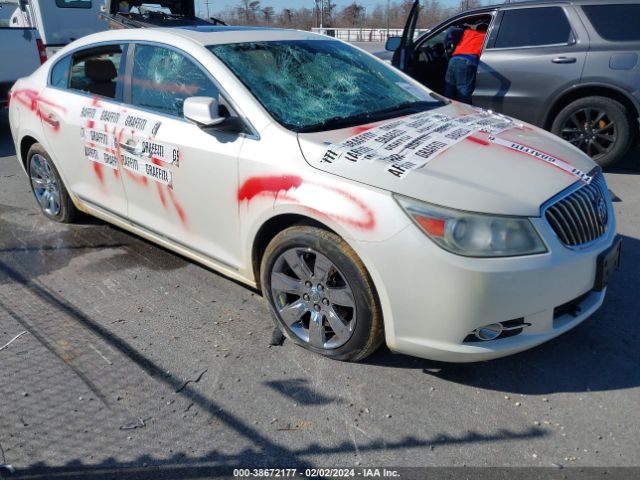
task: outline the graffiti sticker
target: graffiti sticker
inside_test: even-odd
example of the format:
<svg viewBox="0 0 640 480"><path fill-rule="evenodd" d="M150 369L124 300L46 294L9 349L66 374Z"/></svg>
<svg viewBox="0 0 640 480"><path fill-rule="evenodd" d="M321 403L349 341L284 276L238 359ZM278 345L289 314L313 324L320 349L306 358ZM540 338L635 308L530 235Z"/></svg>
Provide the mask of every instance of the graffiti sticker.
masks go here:
<svg viewBox="0 0 640 480"><path fill-rule="evenodd" d="M323 163L332 163L344 160L356 163L362 161L371 162L376 161L381 163L386 172L398 178L403 178L411 171L422 167L446 150L476 132L497 134L513 126L513 122L508 118L484 112L454 118L441 114L426 111L400 119L396 119L360 133L339 143L329 145L322 159Z"/></svg>
<svg viewBox="0 0 640 480"><path fill-rule="evenodd" d="M114 170L118 170L118 160L116 155L107 150L94 146L84 145L84 152L85 158L91 161L105 166L110 168Z"/></svg>
<svg viewBox="0 0 640 480"><path fill-rule="evenodd" d="M120 157L123 168L138 174L167 186L172 186L172 175L171 171L159 165L141 159L135 156L127 154L121 154Z"/></svg>
<svg viewBox="0 0 640 480"><path fill-rule="evenodd" d="M575 176L585 183L590 183L594 177L581 171L565 161L529 146L491 136L487 139L493 143L503 146L510 149L533 157L555 166L560 169Z"/></svg>

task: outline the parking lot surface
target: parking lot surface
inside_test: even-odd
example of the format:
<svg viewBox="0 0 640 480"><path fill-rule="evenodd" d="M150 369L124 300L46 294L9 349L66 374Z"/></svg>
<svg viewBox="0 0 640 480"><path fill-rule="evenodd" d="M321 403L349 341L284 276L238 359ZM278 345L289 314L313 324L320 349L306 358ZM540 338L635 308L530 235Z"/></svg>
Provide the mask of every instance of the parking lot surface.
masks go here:
<svg viewBox="0 0 640 480"><path fill-rule="evenodd" d="M286 341L282 346L269 346L273 326L261 294L99 220L87 218L74 225L53 224L40 214L25 176L16 162L4 113L0 118L0 347L22 332L27 332L0 352L0 440L5 462L13 465L20 475L36 478L69 478L73 472L85 472L88 479L105 472L165 472L172 478L206 476L220 467L389 466L640 466L640 348L640 298L638 287L640 255L640 149L636 148L620 167L606 174L611 189L619 199L615 204L619 232L624 238L622 267L611 284L603 309L576 329L534 350L496 361L462 365L438 363L394 354L383 348L361 364L338 363L307 352Z"/></svg>

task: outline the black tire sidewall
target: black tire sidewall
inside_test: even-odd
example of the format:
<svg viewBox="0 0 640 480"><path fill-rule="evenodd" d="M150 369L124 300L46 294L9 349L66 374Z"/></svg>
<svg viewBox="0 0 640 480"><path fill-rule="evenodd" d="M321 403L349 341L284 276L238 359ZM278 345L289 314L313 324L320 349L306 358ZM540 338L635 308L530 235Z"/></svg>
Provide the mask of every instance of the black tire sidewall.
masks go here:
<svg viewBox="0 0 640 480"><path fill-rule="evenodd" d="M360 359L367 355L360 355L368 346L371 340L372 330L378 328L375 320L380 318L378 305L372 283L367 272L349 257L349 253L345 252L345 247L350 249L339 237L324 230L312 227L293 227L282 232L273 239L264 254L261 269L261 281L263 296L267 299L274 321L287 337L295 343L313 352L338 360L351 360L355 358ZM320 349L312 346L298 338L280 318L275 307L275 303L271 293L271 274L275 261L283 252L292 248L307 248L311 248L327 257L341 272L352 290L356 304L356 326L350 339L343 345L334 349ZM352 250L350 255L356 255Z"/></svg>
<svg viewBox="0 0 640 480"><path fill-rule="evenodd" d="M75 219L78 213L71 199L55 165L51 158L41 144L35 143L29 150L27 156L27 171L29 178L30 187L41 213L48 218L56 222L67 223ZM47 213L40 205L37 199L31 178L32 157L37 154L43 156L47 161L55 177L58 187L60 198L60 211L54 216Z"/></svg>
<svg viewBox="0 0 640 480"><path fill-rule="evenodd" d="M612 150L599 159L594 160L600 167L605 168L611 166L617 162L628 150L634 137L631 126L632 122L624 106L611 98L599 96L592 96L579 99L569 104L558 113L553 122L550 131L561 138L561 130L571 114L578 110L589 107L602 109L606 111L616 124L618 137Z"/></svg>

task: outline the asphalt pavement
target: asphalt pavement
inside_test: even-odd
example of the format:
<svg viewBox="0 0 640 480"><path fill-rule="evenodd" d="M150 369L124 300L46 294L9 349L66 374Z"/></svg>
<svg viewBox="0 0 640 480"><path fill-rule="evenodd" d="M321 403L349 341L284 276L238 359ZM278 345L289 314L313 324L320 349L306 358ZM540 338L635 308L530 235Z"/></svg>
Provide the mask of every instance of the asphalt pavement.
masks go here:
<svg viewBox="0 0 640 480"><path fill-rule="evenodd" d="M52 224L40 214L10 142L6 115L0 116L0 347L22 332L27 332L0 352L0 462L13 464L20 478L132 478L146 471L154 478L205 478L225 468L265 467L406 466L640 466L640 298L638 287L640 260L640 149L634 149L620 167L605 175L618 200L615 204L620 233L624 238L622 267L611 283L603 308L573 331L535 349L508 358L476 364L444 364L391 353L385 347L360 364L333 362L285 342L282 346L269 346L273 326L261 294L119 229L89 217L74 225Z"/></svg>

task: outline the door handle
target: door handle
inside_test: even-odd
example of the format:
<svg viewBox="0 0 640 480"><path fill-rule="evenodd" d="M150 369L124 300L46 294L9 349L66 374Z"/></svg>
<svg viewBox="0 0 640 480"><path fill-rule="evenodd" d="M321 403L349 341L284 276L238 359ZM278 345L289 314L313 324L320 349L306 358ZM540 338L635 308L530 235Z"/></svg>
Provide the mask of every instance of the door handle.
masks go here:
<svg viewBox="0 0 640 480"><path fill-rule="evenodd" d="M121 148L129 153L139 156L144 157L150 157L152 153L148 152L143 152L143 148L138 144L132 144L120 142L119 144Z"/></svg>
<svg viewBox="0 0 640 480"><path fill-rule="evenodd" d="M54 128L58 128L60 125L60 123L56 116L52 113L42 117L45 122Z"/></svg>
<svg viewBox="0 0 640 480"><path fill-rule="evenodd" d="M557 57L552 60L552 63L559 64L565 64L576 63L577 59L573 57L567 57L561 56L563 57Z"/></svg>
<svg viewBox="0 0 640 480"><path fill-rule="evenodd" d="M127 143L120 142L119 144L122 149L130 153L135 153L135 146Z"/></svg>

